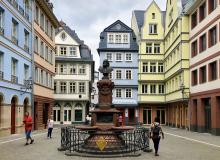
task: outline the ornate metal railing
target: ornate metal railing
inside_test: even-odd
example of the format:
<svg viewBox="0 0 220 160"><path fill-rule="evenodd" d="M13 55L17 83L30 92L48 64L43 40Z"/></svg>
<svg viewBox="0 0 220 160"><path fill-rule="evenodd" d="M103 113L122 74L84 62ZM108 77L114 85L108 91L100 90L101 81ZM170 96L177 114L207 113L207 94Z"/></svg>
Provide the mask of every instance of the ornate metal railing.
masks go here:
<svg viewBox="0 0 220 160"><path fill-rule="evenodd" d="M94 130L87 130L89 131L81 130L77 129L73 127L65 127L61 128L61 144L60 148L57 149L60 151L65 151L66 149L66 155L71 155L78 152L79 153L83 153L97 155L123 154L136 154L137 152L144 151L151 151L149 148L149 129L145 128L137 128L131 131L115 131L105 132ZM105 137L103 138L109 143L108 148L103 149L105 150L100 150L97 145L97 140L96 142L94 137L94 142L90 140L88 140L95 136ZM121 141L115 141L111 138L115 136Z"/></svg>

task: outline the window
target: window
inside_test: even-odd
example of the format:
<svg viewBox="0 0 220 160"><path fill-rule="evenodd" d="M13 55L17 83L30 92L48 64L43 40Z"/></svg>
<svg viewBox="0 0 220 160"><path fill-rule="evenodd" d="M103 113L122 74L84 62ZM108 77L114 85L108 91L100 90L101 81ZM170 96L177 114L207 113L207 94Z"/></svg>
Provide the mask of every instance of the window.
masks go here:
<svg viewBox="0 0 220 160"><path fill-rule="evenodd" d="M152 13L152 19L155 19L155 13Z"/></svg>
<svg viewBox="0 0 220 160"><path fill-rule="evenodd" d="M85 83L84 82L80 82L79 85L79 93L85 93Z"/></svg>
<svg viewBox="0 0 220 160"><path fill-rule="evenodd" d="M53 118L55 122L59 122L60 120L60 108L58 109L54 109L53 112ZM56 106L55 105L55 107L56 107Z"/></svg>
<svg viewBox="0 0 220 160"><path fill-rule="evenodd" d="M206 70L206 66L204 66L200 68L200 83L205 83L207 81L206 74L207 76Z"/></svg>
<svg viewBox="0 0 220 160"><path fill-rule="evenodd" d="M54 82L54 93L57 93L57 84L58 83Z"/></svg>
<svg viewBox="0 0 220 160"><path fill-rule="evenodd" d="M65 106L64 112L63 116L65 116L63 118L65 122L71 122L71 109L69 105Z"/></svg>
<svg viewBox="0 0 220 160"><path fill-rule="evenodd" d="M163 63L158 63L158 71L159 73L163 73L164 72L164 68Z"/></svg>
<svg viewBox="0 0 220 160"><path fill-rule="evenodd" d="M76 83L74 82L70 82L69 85L70 85L69 88L69 92L70 94L75 93L76 93Z"/></svg>
<svg viewBox="0 0 220 160"><path fill-rule="evenodd" d="M3 53L0 52L0 72L2 72L3 72ZM0 73L0 77L1 77L1 73Z"/></svg>
<svg viewBox="0 0 220 160"><path fill-rule="evenodd" d="M46 46L45 49L45 58L48 62L49 60L49 55L48 50L48 46Z"/></svg>
<svg viewBox="0 0 220 160"><path fill-rule="evenodd" d="M216 80L217 78L217 72L218 74L217 67L217 62L216 61L209 64L209 81Z"/></svg>
<svg viewBox="0 0 220 160"><path fill-rule="evenodd" d="M164 85L159 85L159 91L158 89L159 93L160 94L164 94Z"/></svg>
<svg viewBox="0 0 220 160"><path fill-rule="evenodd" d="M112 53L107 53L106 55L106 59L109 61L112 61Z"/></svg>
<svg viewBox="0 0 220 160"><path fill-rule="evenodd" d="M143 73L147 73L148 71L148 62L144 62L142 67L143 71Z"/></svg>
<svg viewBox="0 0 220 160"><path fill-rule="evenodd" d="M45 82L46 80L45 86L49 87L49 77L48 73L46 73L46 77Z"/></svg>
<svg viewBox="0 0 220 160"><path fill-rule="evenodd" d="M217 0L208 0L209 12L210 13L216 9L217 7Z"/></svg>
<svg viewBox="0 0 220 160"><path fill-rule="evenodd" d="M198 80L197 82L198 77L197 70L193 70L195 71L192 71L192 86L198 85L197 84Z"/></svg>
<svg viewBox="0 0 220 160"><path fill-rule="evenodd" d="M38 42L38 38L39 37L35 36L35 52L38 53L38 49L39 47Z"/></svg>
<svg viewBox="0 0 220 160"><path fill-rule="evenodd" d="M109 34L108 37L108 43L114 43L114 35L113 34Z"/></svg>
<svg viewBox="0 0 220 160"><path fill-rule="evenodd" d="M121 98L122 96L122 89L116 89L116 96L117 98Z"/></svg>
<svg viewBox="0 0 220 160"><path fill-rule="evenodd" d="M152 53L152 44L146 44L146 53Z"/></svg>
<svg viewBox="0 0 220 160"><path fill-rule="evenodd" d="M132 98L132 89L127 89L125 90L126 94L126 98Z"/></svg>
<svg viewBox="0 0 220 160"><path fill-rule="evenodd" d="M195 41L191 44L191 53L192 51L191 56L193 57L197 55L197 50L198 52L197 45L197 40Z"/></svg>
<svg viewBox="0 0 220 160"><path fill-rule="evenodd" d="M193 29L197 24L197 12L196 12L192 14L191 19L191 29Z"/></svg>
<svg viewBox="0 0 220 160"><path fill-rule="evenodd" d="M11 75L13 76L17 76L17 60L12 58L11 66L12 64L11 69Z"/></svg>
<svg viewBox="0 0 220 160"><path fill-rule="evenodd" d="M110 79L114 78L112 77L112 73L113 72L109 73L108 78L109 76L109 80Z"/></svg>
<svg viewBox="0 0 220 160"><path fill-rule="evenodd" d="M156 94L156 85L151 85L150 88L150 93L152 94Z"/></svg>
<svg viewBox="0 0 220 160"><path fill-rule="evenodd" d="M149 34L157 34L157 24L149 24Z"/></svg>
<svg viewBox="0 0 220 160"><path fill-rule="evenodd" d="M123 34L123 43L128 43L128 34Z"/></svg>
<svg viewBox="0 0 220 160"><path fill-rule="evenodd" d="M48 34L49 30L48 28L49 28L48 24L49 26L49 22L50 21L46 20L45 29L46 34Z"/></svg>
<svg viewBox="0 0 220 160"><path fill-rule="evenodd" d="M40 84L44 85L43 84L44 76L43 74L43 70L41 70L40 73Z"/></svg>
<svg viewBox="0 0 220 160"><path fill-rule="evenodd" d="M25 39L24 44L24 49L28 51L29 51L29 32L25 30L24 31L24 35Z"/></svg>
<svg viewBox="0 0 220 160"><path fill-rule="evenodd" d="M29 12L29 0L24 0L23 3L24 7L24 11L27 15Z"/></svg>
<svg viewBox="0 0 220 160"><path fill-rule="evenodd" d="M156 71L156 63L150 63L150 71L151 73L155 73Z"/></svg>
<svg viewBox="0 0 220 160"><path fill-rule="evenodd" d="M82 110L75 110L75 121L82 121Z"/></svg>
<svg viewBox="0 0 220 160"><path fill-rule="evenodd" d="M115 37L116 43L121 43L121 35L120 34L116 34Z"/></svg>
<svg viewBox="0 0 220 160"><path fill-rule="evenodd" d="M60 91L62 94L66 93L67 90L65 89L67 89L66 82L60 82Z"/></svg>
<svg viewBox="0 0 220 160"><path fill-rule="evenodd" d="M0 33L4 27L4 10L0 8Z"/></svg>
<svg viewBox="0 0 220 160"><path fill-rule="evenodd" d="M71 47L69 48L70 50L70 56L76 56L76 47Z"/></svg>
<svg viewBox="0 0 220 160"><path fill-rule="evenodd" d="M42 40L41 43L41 50L40 55L43 59L44 55L44 44Z"/></svg>
<svg viewBox="0 0 220 160"><path fill-rule="evenodd" d="M39 9L36 5L35 12L35 19L38 24L39 22Z"/></svg>
<svg viewBox="0 0 220 160"><path fill-rule="evenodd" d="M39 68L35 67L35 82L39 82L39 80L38 69Z"/></svg>
<svg viewBox="0 0 220 160"><path fill-rule="evenodd" d="M17 44L18 44L17 36L18 34L18 24L13 18L12 20L12 41Z"/></svg>
<svg viewBox="0 0 220 160"><path fill-rule="evenodd" d="M122 71L120 70L116 70L116 79L122 79Z"/></svg>
<svg viewBox="0 0 220 160"><path fill-rule="evenodd" d="M29 78L29 66L25 64L24 65L24 80L28 80Z"/></svg>
<svg viewBox="0 0 220 160"><path fill-rule="evenodd" d="M199 8L199 15L200 23L206 16L206 2L204 2Z"/></svg>
<svg viewBox="0 0 220 160"><path fill-rule="evenodd" d="M132 79L132 71L130 70L126 70L126 79Z"/></svg>
<svg viewBox="0 0 220 160"><path fill-rule="evenodd" d="M65 64L60 64L60 74L67 74L67 65Z"/></svg>
<svg viewBox="0 0 220 160"><path fill-rule="evenodd" d="M126 61L132 61L132 54L130 53L126 53Z"/></svg>
<svg viewBox="0 0 220 160"><path fill-rule="evenodd" d="M217 42L217 31L216 26L214 27L210 30L209 31L209 47L210 47L214 46Z"/></svg>
<svg viewBox="0 0 220 160"><path fill-rule="evenodd" d="M148 92L148 85L147 84L143 84L142 87L142 93L147 94Z"/></svg>
<svg viewBox="0 0 220 160"><path fill-rule="evenodd" d="M206 42L206 34L205 34L201 36L200 39L200 53L206 50L206 45L207 47Z"/></svg>
<svg viewBox="0 0 220 160"><path fill-rule="evenodd" d="M76 74L77 69L76 66L77 65L70 64L69 71L70 74L73 75L71 74Z"/></svg>
<svg viewBox="0 0 220 160"><path fill-rule="evenodd" d="M116 61L122 61L122 54L120 53L116 53Z"/></svg>
<svg viewBox="0 0 220 160"><path fill-rule="evenodd" d="M48 57L50 63L53 64L54 62L53 56L53 52L54 51L50 50Z"/></svg>
<svg viewBox="0 0 220 160"><path fill-rule="evenodd" d="M44 31L44 15L45 14L41 13L40 21L40 25Z"/></svg>
<svg viewBox="0 0 220 160"><path fill-rule="evenodd" d="M66 56L66 51L67 51L66 47L60 47L60 55L62 55Z"/></svg>
<svg viewBox="0 0 220 160"><path fill-rule="evenodd" d="M154 44L154 53L158 53L159 55L160 51L160 44Z"/></svg>
<svg viewBox="0 0 220 160"><path fill-rule="evenodd" d="M58 65L56 62L55 67L55 73L57 74L58 73L57 69Z"/></svg>
<svg viewBox="0 0 220 160"><path fill-rule="evenodd" d="M85 65L80 65L79 68L79 74L86 74L86 70Z"/></svg>

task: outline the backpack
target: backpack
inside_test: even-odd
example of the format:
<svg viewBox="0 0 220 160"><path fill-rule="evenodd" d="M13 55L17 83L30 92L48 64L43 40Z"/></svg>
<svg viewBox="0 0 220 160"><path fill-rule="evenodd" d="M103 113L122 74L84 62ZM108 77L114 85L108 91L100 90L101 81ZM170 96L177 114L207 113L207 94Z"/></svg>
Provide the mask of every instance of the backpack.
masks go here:
<svg viewBox="0 0 220 160"><path fill-rule="evenodd" d="M161 129L159 125L155 125L153 128L153 132L152 130L153 136L159 136Z"/></svg>

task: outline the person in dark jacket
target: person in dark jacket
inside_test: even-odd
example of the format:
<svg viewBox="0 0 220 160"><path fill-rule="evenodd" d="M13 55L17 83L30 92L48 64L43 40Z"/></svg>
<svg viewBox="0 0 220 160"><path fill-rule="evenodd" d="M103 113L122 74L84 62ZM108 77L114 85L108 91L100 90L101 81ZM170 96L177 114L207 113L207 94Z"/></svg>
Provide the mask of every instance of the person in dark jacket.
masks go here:
<svg viewBox="0 0 220 160"><path fill-rule="evenodd" d="M156 117L154 121L151 125L150 136L152 138L154 145L155 152L155 156L159 156L158 152L159 146L160 141L161 137L160 135L162 135L162 139L164 139L164 134L162 130L162 127L160 125L160 121L158 117Z"/></svg>

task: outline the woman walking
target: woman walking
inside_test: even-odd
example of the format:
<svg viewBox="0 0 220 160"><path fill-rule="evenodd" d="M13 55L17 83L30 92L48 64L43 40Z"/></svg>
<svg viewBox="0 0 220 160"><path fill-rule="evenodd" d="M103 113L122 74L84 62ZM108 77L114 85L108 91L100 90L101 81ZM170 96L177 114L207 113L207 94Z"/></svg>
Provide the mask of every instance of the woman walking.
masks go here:
<svg viewBox="0 0 220 160"><path fill-rule="evenodd" d="M52 118L49 118L48 121L47 126L48 124L48 131L47 138L50 138L48 137L52 138L51 135L52 137L52 133L54 122ZM52 116L51 115L51 117L52 117Z"/></svg>
<svg viewBox="0 0 220 160"><path fill-rule="evenodd" d="M154 144L155 154L155 156L159 156L158 152L160 140L161 138L160 134L162 134L162 139L164 139L164 134L162 130L162 127L160 125L160 121L158 117L156 117L154 122L152 123L151 128L150 134Z"/></svg>

